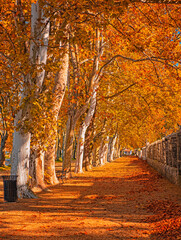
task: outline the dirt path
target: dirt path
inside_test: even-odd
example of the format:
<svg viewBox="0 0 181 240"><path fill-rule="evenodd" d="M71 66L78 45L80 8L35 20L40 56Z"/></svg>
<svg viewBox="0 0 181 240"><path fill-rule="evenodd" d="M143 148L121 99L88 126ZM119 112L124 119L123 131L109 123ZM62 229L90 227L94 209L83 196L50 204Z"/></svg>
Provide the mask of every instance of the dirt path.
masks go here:
<svg viewBox="0 0 181 240"><path fill-rule="evenodd" d="M132 157L125 157L116 160L102 167L92 169L92 171L77 175L73 179L68 180L64 183L51 188L51 192L39 193L39 199L20 200L16 203L6 203L3 201L2 180L0 180L0 239L39 239L61 239L70 240L74 239L81 240L94 240L98 239L102 240L123 239L121 240L132 239L181 239L181 189L162 178L144 162Z"/></svg>

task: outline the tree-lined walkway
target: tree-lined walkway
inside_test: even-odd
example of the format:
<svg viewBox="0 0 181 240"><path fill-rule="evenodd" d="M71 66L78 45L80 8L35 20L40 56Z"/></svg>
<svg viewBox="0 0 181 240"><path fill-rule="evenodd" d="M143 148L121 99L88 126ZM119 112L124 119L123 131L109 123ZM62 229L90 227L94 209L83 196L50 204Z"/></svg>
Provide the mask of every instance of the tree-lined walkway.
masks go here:
<svg viewBox="0 0 181 240"><path fill-rule="evenodd" d="M161 177L143 161L139 160L135 157L124 157L88 172L74 176L74 178L56 186L51 188L51 192L47 192L39 193L39 199L34 199L20 200L16 203L6 203L3 201L2 180L0 182L0 239L63 239L67 240L78 239L90 240L95 239L99 239L103 240L112 239L180 239L181 234L180 230L181 226L181 188L170 183L165 179Z"/></svg>

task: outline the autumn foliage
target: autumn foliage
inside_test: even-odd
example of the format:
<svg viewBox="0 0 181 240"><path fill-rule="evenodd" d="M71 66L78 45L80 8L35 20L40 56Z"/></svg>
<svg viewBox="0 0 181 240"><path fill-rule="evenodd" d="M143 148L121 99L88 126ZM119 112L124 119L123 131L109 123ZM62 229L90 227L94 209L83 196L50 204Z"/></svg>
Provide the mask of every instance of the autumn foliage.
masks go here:
<svg viewBox="0 0 181 240"><path fill-rule="evenodd" d="M141 148L148 142L154 141L178 129L181 122L180 107L181 102L180 85L180 39L181 7L172 0L169 5L164 1L146 1L145 3L137 1L85 1L70 1L42 0L36 1L18 0L16 1L2 1L0 9L0 92L1 96L0 103L1 158L4 159L5 150L13 148L12 157L12 173L23 177L18 179L18 186L28 188L35 185L43 189L46 188L46 183L53 184L59 183L55 173L55 158L63 158L63 168L68 169L67 177L71 172L72 158L76 158L76 171L81 172L95 166L101 165L119 156L120 148L128 147L132 148ZM11 139L14 132L14 140Z"/></svg>

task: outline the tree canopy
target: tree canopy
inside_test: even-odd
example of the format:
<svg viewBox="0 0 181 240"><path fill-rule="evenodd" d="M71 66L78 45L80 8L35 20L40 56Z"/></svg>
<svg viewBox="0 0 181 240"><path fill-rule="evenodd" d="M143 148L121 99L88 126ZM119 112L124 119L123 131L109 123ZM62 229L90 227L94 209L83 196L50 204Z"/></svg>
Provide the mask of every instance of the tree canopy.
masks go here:
<svg viewBox="0 0 181 240"><path fill-rule="evenodd" d="M16 173L23 162L29 176L41 185L38 173L41 172L41 184L44 180L43 175L51 184L56 183L54 167L55 155L55 149L58 133L66 132L64 168L71 168L71 160L76 141L77 141L77 169L81 171L84 160L84 146L96 146L100 145L100 155L107 143L114 144L114 140L120 143L116 146L138 148L178 129L181 122L181 96L180 91L181 69L180 56L181 2L172 0L148 0L142 1L136 0L108 1L104 0L89 1L85 0L75 1L55 0L43 1L15 0L17 1L2 1L0 9L0 115L1 141L7 140L5 134L14 132L13 154L12 172ZM17 160L17 154L25 145L28 152ZM5 145L1 144L4 152ZM27 177L24 182L29 181ZM22 143L26 140L26 144Z"/></svg>

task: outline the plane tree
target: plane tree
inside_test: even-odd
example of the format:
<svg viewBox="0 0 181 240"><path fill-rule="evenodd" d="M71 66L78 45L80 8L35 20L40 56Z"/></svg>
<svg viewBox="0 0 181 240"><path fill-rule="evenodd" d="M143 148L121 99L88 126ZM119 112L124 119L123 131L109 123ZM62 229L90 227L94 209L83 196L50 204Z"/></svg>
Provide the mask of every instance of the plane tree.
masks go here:
<svg viewBox="0 0 181 240"><path fill-rule="evenodd" d="M148 80L154 87L171 89L167 93L169 99L172 103L171 92L175 92L176 97L179 102L176 92L179 88L180 73L178 69L180 67L179 50L180 8L180 1L147 1L143 2L137 1L67 1L32 1L31 5L29 1L18 0L14 1L2 1L0 10L1 22L0 26L3 40L0 49L1 58L5 59L13 79L17 79L20 86L17 97L21 101L15 112L15 128L13 146L12 174L18 174L18 192L20 197L34 197L28 188L30 171L35 184L45 189L44 180L44 174L49 183L54 184L58 182L55 173L55 147L58 115L66 89L69 64L73 64L76 52L74 46L79 45L78 38L73 46L69 36L77 31L80 39L85 37L85 30L91 23L97 33L103 30L101 38L94 39L99 45L93 56L92 74L90 78L91 91L87 100L90 101L80 129L83 134L80 138L77 154L77 168L81 171L82 165L83 147L80 143L84 140L86 131L92 119L97 99L98 80L102 78L108 65L113 66L113 70L109 70L110 74L115 68L114 63L124 71L123 62L140 65L137 69L140 75L144 76L139 86L144 87L144 81ZM125 89L137 86L137 80L132 78L131 82L127 80L122 85ZM105 97L113 98L121 94L111 87ZM106 53L106 58L101 59L101 52L106 41L108 49ZM76 29L75 22L82 23L81 27ZM72 65L72 71L77 71L75 76L78 80L77 69ZM168 106L166 111L167 115L172 111ZM147 64L147 68L141 66L143 62ZM33 151L30 159L30 147ZM164 76L163 71L167 72ZM70 58L70 49L72 54Z"/></svg>

